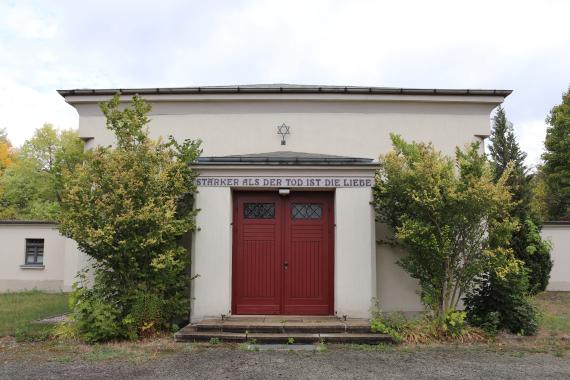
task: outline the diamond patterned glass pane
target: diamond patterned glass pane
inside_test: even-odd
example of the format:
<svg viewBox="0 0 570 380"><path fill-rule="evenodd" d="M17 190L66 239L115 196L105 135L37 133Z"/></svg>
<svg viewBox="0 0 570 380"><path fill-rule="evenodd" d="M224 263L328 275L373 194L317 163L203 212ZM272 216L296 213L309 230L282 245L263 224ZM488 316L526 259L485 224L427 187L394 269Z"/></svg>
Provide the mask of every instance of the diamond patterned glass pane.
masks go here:
<svg viewBox="0 0 570 380"><path fill-rule="evenodd" d="M244 203L244 219L275 219L275 203Z"/></svg>
<svg viewBox="0 0 570 380"><path fill-rule="evenodd" d="M293 219L320 219L322 216L322 206L319 204L292 204L291 215Z"/></svg>

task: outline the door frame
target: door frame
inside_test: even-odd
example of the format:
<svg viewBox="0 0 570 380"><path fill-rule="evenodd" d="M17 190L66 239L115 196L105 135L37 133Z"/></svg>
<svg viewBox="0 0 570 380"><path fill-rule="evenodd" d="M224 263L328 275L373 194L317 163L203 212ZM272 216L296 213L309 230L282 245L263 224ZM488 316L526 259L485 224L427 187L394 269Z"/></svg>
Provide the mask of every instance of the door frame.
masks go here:
<svg viewBox="0 0 570 380"><path fill-rule="evenodd" d="M245 314L236 314L237 306L237 279L235 275L237 268L237 263L235 259L237 252L237 243L238 203L238 195L244 193L274 194L280 201L280 206L285 206L288 195L282 196L278 193L278 189L265 190L255 189L232 189L232 245L231 268L231 313L235 315L247 315ZM334 189L330 190L326 189L321 190L303 189L289 191L299 193L325 193L331 197L328 215L327 214L329 231L328 238L329 239L330 261L327 270L329 274L329 306L328 315L335 315L335 310L334 304L335 296L335 271L336 243L335 205L336 205ZM285 287L283 286L284 278L284 274L281 270L281 278L279 279L281 295L280 296L280 312L276 315L288 315L283 313L284 309L284 298ZM280 241L281 248L279 261L283 262L285 240L283 235ZM281 223L282 229L281 233L284 235L285 225L284 219ZM287 210L283 210L283 219L287 214Z"/></svg>

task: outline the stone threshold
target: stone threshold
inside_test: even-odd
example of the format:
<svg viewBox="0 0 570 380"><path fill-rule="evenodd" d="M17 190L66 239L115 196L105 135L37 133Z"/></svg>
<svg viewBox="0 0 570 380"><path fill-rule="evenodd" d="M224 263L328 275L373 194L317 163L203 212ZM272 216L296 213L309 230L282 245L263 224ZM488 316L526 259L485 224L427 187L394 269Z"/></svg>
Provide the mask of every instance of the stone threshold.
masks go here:
<svg viewBox="0 0 570 380"><path fill-rule="evenodd" d="M232 316L224 318L203 320L185 327L175 334L175 341L208 341L214 338L227 342L286 343L316 343L320 342L341 343L372 343L392 342L391 338L387 335L375 333L370 330L370 322L366 319L349 318L345 320L332 316Z"/></svg>

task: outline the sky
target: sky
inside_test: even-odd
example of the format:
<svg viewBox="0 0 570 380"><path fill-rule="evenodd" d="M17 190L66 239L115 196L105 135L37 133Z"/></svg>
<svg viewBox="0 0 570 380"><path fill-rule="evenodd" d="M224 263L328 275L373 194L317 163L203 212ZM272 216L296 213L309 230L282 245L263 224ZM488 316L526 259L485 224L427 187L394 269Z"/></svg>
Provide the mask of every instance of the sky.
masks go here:
<svg viewBox="0 0 570 380"><path fill-rule="evenodd" d="M527 165L539 164L546 128L545 118L570 84L570 33L568 29L570 1L566 0L395 1L324 0L224 1L65 0L23 1L0 0L0 128L6 128L14 145L19 146L47 121L61 129L78 128L77 112L57 94L56 89L90 88L169 87L266 83L321 84L429 88L485 88L514 90L503 104L521 146L528 154Z"/></svg>

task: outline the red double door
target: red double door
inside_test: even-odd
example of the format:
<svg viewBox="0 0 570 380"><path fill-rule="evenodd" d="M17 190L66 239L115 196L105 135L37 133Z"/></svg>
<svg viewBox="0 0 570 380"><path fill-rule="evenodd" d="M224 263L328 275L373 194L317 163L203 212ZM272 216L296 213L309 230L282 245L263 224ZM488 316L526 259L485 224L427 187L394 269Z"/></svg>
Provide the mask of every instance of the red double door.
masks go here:
<svg viewBox="0 0 570 380"><path fill-rule="evenodd" d="M317 192L292 192L286 196L280 196L275 192L235 192L234 197L232 307L233 314L333 315L333 268L334 254L333 193Z"/></svg>

